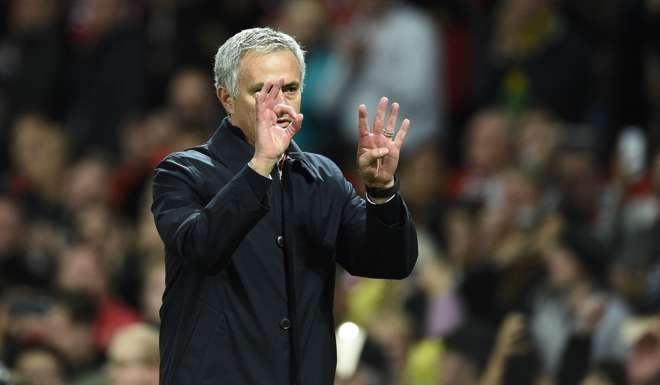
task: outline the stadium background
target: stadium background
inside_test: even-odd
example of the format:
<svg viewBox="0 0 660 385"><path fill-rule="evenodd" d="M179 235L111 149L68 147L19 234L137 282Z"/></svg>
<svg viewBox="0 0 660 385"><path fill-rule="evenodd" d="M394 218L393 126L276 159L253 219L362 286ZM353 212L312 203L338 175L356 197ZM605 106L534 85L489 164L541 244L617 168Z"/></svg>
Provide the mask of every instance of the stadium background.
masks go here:
<svg viewBox="0 0 660 385"><path fill-rule="evenodd" d="M376 0L5 0L0 3L0 364L0 382L33 385L87 384L156 385L158 308L163 289L163 251L149 211L151 170L165 154L206 141L224 115L214 96L211 65L215 50L226 38L246 27L269 25L296 36L306 49L308 70L303 100L304 128L295 138L304 150L328 154L354 182L357 104L373 107L381 94L400 104L413 123L400 168L402 192L419 228L420 258L412 277L403 281L369 281L338 273L336 312L342 347L337 384L450 385L607 384L660 385L660 0L422 0L412 1Z"/></svg>

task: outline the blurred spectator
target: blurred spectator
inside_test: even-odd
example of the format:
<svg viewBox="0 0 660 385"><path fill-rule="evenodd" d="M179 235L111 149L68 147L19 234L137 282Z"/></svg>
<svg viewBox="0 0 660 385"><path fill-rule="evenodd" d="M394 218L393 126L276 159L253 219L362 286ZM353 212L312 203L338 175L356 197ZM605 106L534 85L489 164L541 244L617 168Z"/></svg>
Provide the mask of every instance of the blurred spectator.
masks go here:
<svg viewBox="0 0 660 385"><path fill-rule="evenodd" d="M60 111L61 89L66 50L60 25L59 0L8 0L7 5L7 25L8 29L4 35L0 35L0 153L4 155L0 159L0 171L5 171L6 157L9 149L6 145L9 135L10 124L16 116L29 112L46 115L56 115Z"/></svg>
<svg viewBox="0 0 660 385"><path fill-rule="evenodd" d="M585 128L571 127L570 134L559 147L554 162L555 166L553 170L554 186L558 195L560 212L565 219L575 225L593 226L595 231L603 201L603 184L599 174L596 162L594 141L592 136Z"/></svg>
<svg viewBox="0 0 660 385"><path fill-rule="evenodd" d="M44 321L52 305L52 300L30 288L15 288L4 291L0 305L0 322L5 324L0 326L2 348L0 352L7 363L13 364L21 350L25 347L40 344L46 339L48 332Z"/></svg>
<svg viewBox="0 0 660 385"><path fill-rule="evenodd" d="M399 171L402 192L418 226L419 262L410 279L398 282L361 280L338 269L335 320L357 322L369 335L352 378L337 378L337 384L410 385L541 385L658 385L660 381L656 320L660 299L660 0L534 0L282 0L278 1L150 0L0 0L0 360L21 384L155 384L155 333L142 325L123 328L139 320L156 327L164 288L163 247L150 214L152 169L166 154L205 143L223 115L210 86L208 65L219 42L242 29L268 23L296 36L306 50L307 71L301 108L307 123L295 139L305 151L321 151L340 161L349 179L355 150L355 105L366 103L372 115L379 96L388 95L401 104L401 115L412 120L409 151Z"/></svg>
<svg viewBox="0 0 660 385"><path fill-rule="evenodd" d="M21 385L63 385L67 383L66 374L66 366L58 352L46 346L37 346L33 347L29 347L20 352L16 360L16 375Z"/></svg>
<svg viewBox="0 0 660 385"><path fill-rule="evenodd" d="M66 187L66 198L64 203L71 214L91 205L108 203L110 190L109 184L110 178L110 165L108 161L103 158L91 155L82 158L72 164L68 171Z"/></svg>
<svg viewBox="0 0 660 385"><path fill-rule="evenodd" d="M538 106L545 108L565 120L573 122L584 122L589 101L591 72L588 41L562 16L554 1L524 0L505 0L499 2L493 18L492 27L484 31L483 39L479 40L489 42L487 47L480 47L476 66L478 73L474 86L478 106L497 102L516 115L527 108Z"/></svg>
<svg viewBox="0 0 660 385"><path fill-rule="evenodd" d="M491 348L493 339L493 334L488 326L478 323L472 323L468 322L449 335L443 340L444 344L444 352L441 358L440 368L441 384L446 385L478 385L481 374L487 363Z"/></svg>
<svg viewBox="0 0 660 385"><path fill-rule="evenodd" d="M525 317L519 313L509 313L502 322L498 331L493 349L489 357L488 362L479 382L480 385L517 384L531 384L540 385L549 380L542 368L538 355L532 342L529 338Z"/></svg>
<svg viewBox="0 0 660 385"><path fill-rule="evenodd" d="M604 290L602 286L608 260L604 249L600 247L597 240L585 234L584 230L566 228L561 233L556 243L549 243L543 255L548 275L548 286L535 295L530 321L531 333L539 348L545 368L553 373L580 379L588 363L606 360L623 360L626 354L626 349L620 334L621 327L629 315L629 310L625 303L615 295ZM583 365L575 362L575 357L591 358ZM583 372L575 374L576 370ZM560 384L566 383L560 380Z"/></svg>
<svg viewBox="0 0 660 385"><path fill-rule="evenodd" d="M73 53L69 69L69 82L71 89L69 93L66 122L65 126L79 149L100 149L115 153L118 148L117 134L120 123L131 113L139 111L144 106L144 69L143 44L140 35L127 25L125 13L121 13L127 5L124 0L75 0L69 16L69 30L73 39Z"/></svg>
<svg viewBox="0 0 660 385"><path fill-rule="evenodd" d="M513 137L514 133L511 120L505 112L499 109L485 109L475 114L468 124L465 150L466 158L466 167L455 176L452 182L452 196L457 200L479 203L483 203L493 191L491 185L493 177L506 168L512 161Z"/></svg>
<svg viewBox="0 0 660 385"><path fill-rule="evenodd" d="M449 187L448 168L443 157L438 152L438 146L433 144L421 145L406 158L399 171L401 180L402 191L406 198L406 203L415 217L417 226L424 226L436 236L439 230L444 207L449 199ZM418 177L423 174L427 176L423 178Z"/></svg>
<svg viewBox="0 0 660 385"><path fill-rule="evenodd" d="M61 182L64 178L65 170L70 158L68 139L56 123L37 115L22 115L14 125L11 152L14 177L10 184L11 192L25 201L29 208L31 216L41 216L53 221L62 221L61 203L63 196L63 186Z"/></svg>
<svg viewBox="0 0 660 385"><path fill-rule="evenodd" d="M62 356L66 362L70 372L71 384L78 385L84 385L103 384L104 382L100 366L102 362L102 356L94 340L94 322L97 312L96 305L93 297L80 293L66 293L59 296L55 305L49 312L46 321L49 342L53 345Z"/></svg>
<svg viewBox="0 0 660 385"><path fill-rule="evenodd" d="M170 84L169 97L169 103L174 119L183 130L202 130L209 134L216 128L221 119L219 103L214 97L210 74L195 69L189 68L181 70L175 75Z"/></svg>
<svg viewBox="0 0 660 385"><path fill-rule="evenodd" d="M301 112L305 117L304 129L296 134L295 141L305 151L311 152L324 151L332 151L336 145L329 140L335 134L337 117L332 104L327 101L327 87L335 81L336 73L340 65L338 55L332 47L329 16L321 1L315 0L293 0L285 3L279 13L278 18L278 24L283 31L297 39L305 50L306 73L303 96L301 100Z"/></svg>
<svg viewBox="0 0 660 385"><path fill-rule="evenodd" d="M0 196L0 293L6 288L14 286L42 286L46 278L39 275L30 267L25 252L24 236L25 227L22 208L15 200L5 196Z"/></svg>
<svg viewBox="0 0 660 385"><path fill-rule="evenodd" d="M398 115L402 118L411 118L414 126L407 138L407 151L411 151L424 142L441 136L444 132L444 88L441 83L443 71L441 66L443 51L438 29L428 15L404 2L392 0L356 0L354 13L349 24L344 27L339 38L343 40L341 50L345 74L337 78L327 91L335 94L335 104L340 117L341 137L345 143L352 145L355 139L357 113L354 106L365 104L371 115L375 114L377 104L381 96L389 95L392 102L397 102L402 106Z"/></svg>
<svg viewBox="0 0 660 385"><path fill-rule="evenodd" d="M135 324L122 329L113 337L108 350L109 365L107 370L111 385L159 385L159 362L158 331L145 324Z"/></svg>
<svg viewBox="0 0 660 385"><path fill-rule="evenodd" d="M92 246L83 244L72 246L65 250L59 258L59 267L57 275L57 287L61 290L80 292L89 297L94 303L97 308L93 319L93 333L94 341L99 351L105 351L114 333L123 326L136 322L139 318L137 312L123 303L115 297L111 291L111 285L108 268L101 256Z"/></svg>

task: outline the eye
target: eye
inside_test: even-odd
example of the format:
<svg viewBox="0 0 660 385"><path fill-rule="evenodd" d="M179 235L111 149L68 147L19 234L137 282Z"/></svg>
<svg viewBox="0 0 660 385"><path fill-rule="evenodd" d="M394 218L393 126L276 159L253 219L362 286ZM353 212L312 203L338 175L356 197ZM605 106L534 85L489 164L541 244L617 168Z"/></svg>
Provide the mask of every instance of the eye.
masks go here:
<svg viewBox="0 0 660 385"><path fill-rule="evenodd" d="M297 92L299 87L296 85L291 85L283 87L283 92L290 93L295 93Z"/></svg>

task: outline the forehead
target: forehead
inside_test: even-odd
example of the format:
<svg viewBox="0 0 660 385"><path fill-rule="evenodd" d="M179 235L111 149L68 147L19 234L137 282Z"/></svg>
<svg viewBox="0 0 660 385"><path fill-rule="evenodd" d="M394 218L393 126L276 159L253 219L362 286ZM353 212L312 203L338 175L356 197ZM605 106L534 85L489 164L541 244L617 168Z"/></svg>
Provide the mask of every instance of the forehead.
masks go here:
<svg viewBox="0 0 660 385"><path fill-rule="evenodd" d="M243 55L239 63L239 87L247 87L259 83L263 83L267 81L276 81L283 76L285 82L300 81L300 69L298 61L295 56L290 50L283 49L268 53L262 53L254 51L250 51Z"/></svg>

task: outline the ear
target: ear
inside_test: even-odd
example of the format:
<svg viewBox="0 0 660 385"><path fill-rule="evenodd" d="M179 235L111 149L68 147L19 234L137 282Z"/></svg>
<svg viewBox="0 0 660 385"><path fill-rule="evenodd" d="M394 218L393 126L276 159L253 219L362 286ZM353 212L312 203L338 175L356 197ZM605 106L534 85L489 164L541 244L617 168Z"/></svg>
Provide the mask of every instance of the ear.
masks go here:
<svg viewBox="0 0 660 385"><path fill-rule="evenodd" d="M218 99L222 105L228 115L232 115L234 112L234 99L230 95L228 91L224 87L220 87L216 89L216 95Z"/></svg>

